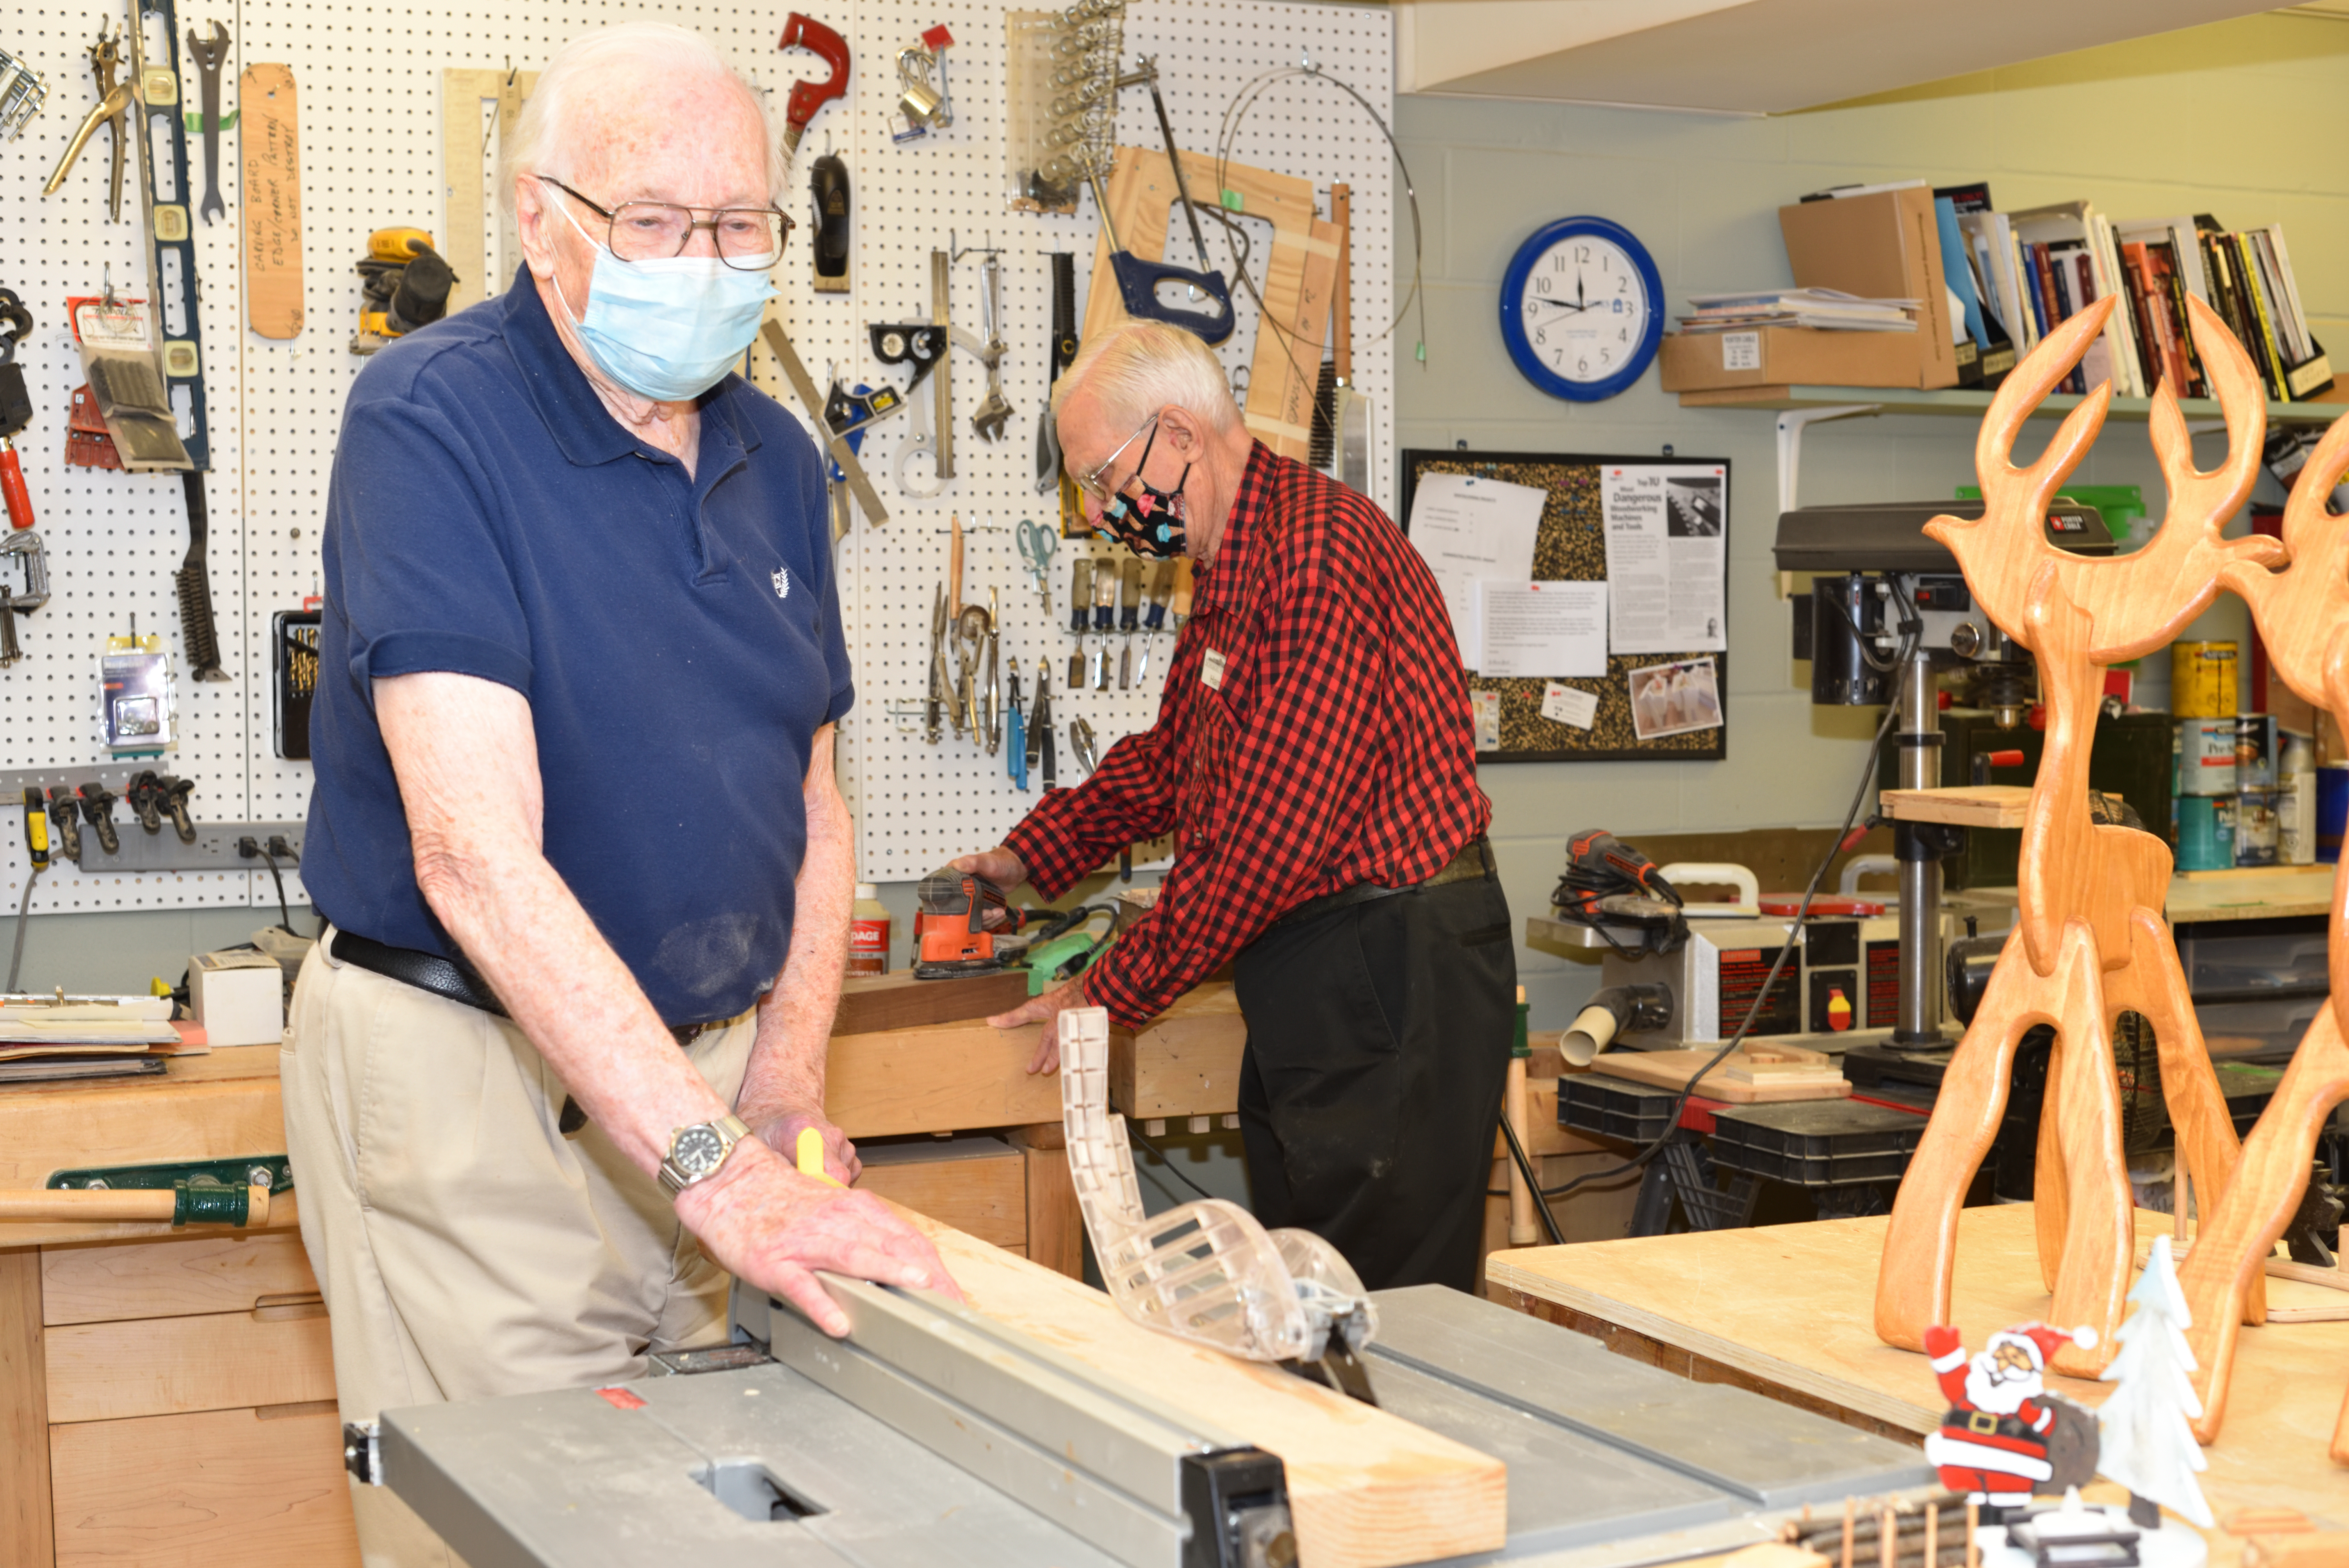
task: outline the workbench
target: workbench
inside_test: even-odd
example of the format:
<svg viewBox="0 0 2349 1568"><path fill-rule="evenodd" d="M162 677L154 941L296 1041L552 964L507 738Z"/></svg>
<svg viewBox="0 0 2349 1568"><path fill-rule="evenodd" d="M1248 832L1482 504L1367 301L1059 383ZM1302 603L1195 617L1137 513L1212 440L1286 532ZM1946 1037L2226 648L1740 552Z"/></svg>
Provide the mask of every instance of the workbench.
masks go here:
<svg viewBox="0 0 2349 1568"><path fill-rule="evenodd" d="M1879 1216L1506 1252L1491 1258L1487 1273L1495 1298L1597 1337L1616 1352L1702 1382L1740 1386L1880 1434L1917 1440L1939 1425L1945 1407L1925 1357L1881 1344L1871 1327L1878 1264L1889 1222ZM2218 1518L2240 1507L2293 1507L2326 1529L2349 1529L2349 1474L2325 1456L2349 1374L2349 1321L2277 1324L2242 1330L2229 1419L2200 1483ZM2044 1317L2050 1300L2039 1276L2031 1204L1965 1208L1960 1218L1952 1315L1971 1352L2001 1327ZM2090 1407L2101 1404L2110 1386L2054 1376L2049 1387ZM2285 1305L2340 1294L2271 1278L2270 1305ZM2168 1215L2137 1212L2138 1255L2172 1224ZM2212 1561L2232 1563L2236 1550L2228 1545Z"/></svg>
<svg viewBox="0 0 2349 1568"><path fill-rule="evenodd" d="M273 1202L265 1225L246 1231L133 1222L61 1223L0 1220L0 1568L106 1563L312 1568L356 1563L325 1310L297 1233L298 1190ZM978 1020L1025 997L1025 975L1011 974L918 985L903 975L848 983L829 1057L827 1113L868 1150L861 1186L1067 1275L1081 1273L1081 1225L1061 1146L1059 1078L1025 1073L1036 1029L993 1030ZM0 1089L0 1188L40 1188L55 1170L283 1154L277 1047L267 1045L169 1058L164 1076L12 1085ZM1228 985L1202 986L1120 1046L1129 1094L1134 1077L1195 1093L1235 1094L1243 1026ZM1222 1067L1168 1065L1173 1054Z"/></svg>

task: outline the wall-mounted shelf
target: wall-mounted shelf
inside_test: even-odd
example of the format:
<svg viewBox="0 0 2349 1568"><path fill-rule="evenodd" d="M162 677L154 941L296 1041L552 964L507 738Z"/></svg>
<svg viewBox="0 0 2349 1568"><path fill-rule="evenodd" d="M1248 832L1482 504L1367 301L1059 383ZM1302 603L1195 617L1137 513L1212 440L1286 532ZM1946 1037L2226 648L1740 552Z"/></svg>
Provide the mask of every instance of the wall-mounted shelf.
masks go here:
<svg viewBox="0 0 2349 1568"><path fill-rule="evenodd" d="M1922 390L1899 388L1779 385L1681 393L1683 408L1727 408L1777 412L1837 407L1882 414L1944 416L1981 419L1995 394L1974 389ZM2349 411L2349 402L2269 402L2266 414L2270 425L2326 425ZM2126 423L2148 421L2152 406L2150 398L2114 397L2108 409L2107 420ZM2033 412L2033 418L2062 418L2085 399L2079 394L2049 394ZM2181 399L2180 410L2190 424L2223 418L2216 400ZM2349 396L2338 379L2332 396Z"/></svg>

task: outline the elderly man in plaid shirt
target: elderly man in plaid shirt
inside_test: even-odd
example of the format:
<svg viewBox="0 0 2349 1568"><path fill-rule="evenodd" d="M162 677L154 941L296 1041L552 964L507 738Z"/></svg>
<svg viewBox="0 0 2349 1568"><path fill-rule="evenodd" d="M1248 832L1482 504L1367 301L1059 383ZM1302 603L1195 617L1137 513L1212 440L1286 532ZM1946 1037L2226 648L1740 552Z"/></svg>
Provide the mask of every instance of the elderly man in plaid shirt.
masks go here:
<svg viewBox="0 0 2349 1568"><path fill-rule="evenodd" d="M1214 354L1187 332L1133 320L1096 335L1057 386L1054 410L1064 459L1097 527L1146 557L1189 556L1198 563L1194 610L1177 642L1156 724L1118 741L1082 785L1048 794L999 848L956 862L1008 888L1024 882L1052 899L1129 844L1172 833L1176 855L1155 903L1086 975L991 1022L1046 1024L1030 1072L1057 1067L1054 1023L1062 1007L1101 1005L1120 1027L1135 1028L1230 960L1248 1028L1238 1100L1256 1214L1268 1226L1305 1226L1338 1245L1371 1289L1428 1282L1472 1289L1514 1017L1515 971L1511 921L1485 836L1491 808L1475 783L1469 694L1445 608L1431 573L1392 521L1373 502L1251 438Z"/></svg>

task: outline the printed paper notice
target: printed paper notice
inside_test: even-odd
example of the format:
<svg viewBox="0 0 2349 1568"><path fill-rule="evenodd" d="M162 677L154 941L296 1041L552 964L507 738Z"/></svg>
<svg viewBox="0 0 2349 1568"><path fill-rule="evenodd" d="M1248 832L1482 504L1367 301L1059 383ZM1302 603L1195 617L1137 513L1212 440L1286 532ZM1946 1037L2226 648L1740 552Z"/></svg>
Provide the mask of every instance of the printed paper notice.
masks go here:
<svg viewBox="0 0 2349 1568"><path fill-rule="evenodd" d="M1712 464L1609 465L1601 470L1601 498L1609 586L1609 648L1615 655L1719 650L1725 648L1724 593L1726 469Z"/></svg>
<svg viewBox="0 0 2349 1568"><path fill-rule="evenodd" d="M1482 645L1473 666L1485 677L1602 677L1607 672L1606 583L1574 582L1506 583L1487 579L1476 583Z"/></svg>
<svg viewBox="0 0 2349 1568"><path fill-rule="evenodd" d="M1546 686L1540 713L1545 719L1588 730L1593 727L1599 702L1595 694L1553 682Z"/></svg>
<svg viewBox="0 0 2349 1568"><path fill-rule="evenodd" d="M1474 476L1432 474L1422 476L1414 494L1409 520L1409 538L1428 565L1445 600L1464 667L1474 668L1484 640L1477 621L1476 583L1488 579L1523 585L1531 578L1535 544L1547 492L1541 489Z"/></svg>

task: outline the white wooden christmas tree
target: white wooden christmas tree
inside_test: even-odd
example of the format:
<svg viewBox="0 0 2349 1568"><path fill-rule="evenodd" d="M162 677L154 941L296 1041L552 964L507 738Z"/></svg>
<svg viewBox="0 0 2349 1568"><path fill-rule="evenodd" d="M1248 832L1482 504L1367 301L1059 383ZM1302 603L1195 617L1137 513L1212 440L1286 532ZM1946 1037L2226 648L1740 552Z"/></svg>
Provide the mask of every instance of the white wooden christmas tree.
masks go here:
<svg viewBox="0 0 2349 1568"><path fill-rule="evenodd" d="M2208 1466L2189 1422L2202 1411L2189 1377L2196 1364L2186 1336L2192 1315L2178 1283L2168 1236L2156 1237L2148 1263L2128 1296L2133 1310L2115 1333L2120 1347L2100 1378L2117 1385L2098 1413L2100 1434L2098 1470L2147 1502L2161 1504L2206 1529L2215 1522L2195 1475Z"/></svg>

